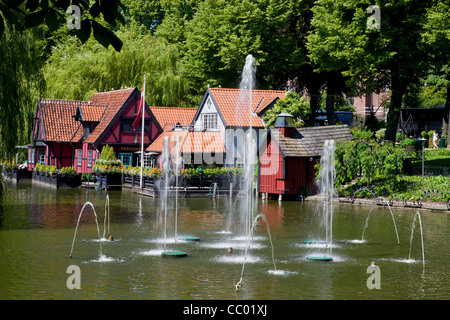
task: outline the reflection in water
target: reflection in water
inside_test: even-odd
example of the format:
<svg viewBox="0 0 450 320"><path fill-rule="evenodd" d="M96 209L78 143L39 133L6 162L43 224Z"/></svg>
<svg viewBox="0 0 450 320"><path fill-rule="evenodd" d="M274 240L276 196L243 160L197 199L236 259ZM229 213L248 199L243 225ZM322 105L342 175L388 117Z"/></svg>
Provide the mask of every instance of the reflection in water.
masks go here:
<svg viewBox="0 0 450 320"><path fill-rule="evenodd" d="M265 221L261 220L255 225L255 238L249 251L245 284L236 295L233 285L242 268L242 262L236 263L243 255L245 247L239 247L230 234L224 233L229 211L238 210L227 198L209 199L201 198L179 199L179 231L201 237L201 241L193 243L181 241L171 244L176 250L189 251L189 256L184 259L161 259L159 245L155 240L161 237L154 226L158 224L157 199L137 195L127 191L110 191L110 226L116 241L102 243L108 257L99 257L96 224L93 214L82 216L78 230L76 255L70 260L68 255L79 213L87 199L86 189L57 190L18 184L4 188L4 207L3 222L0 226L0 299L236 299L431 299L450 299L449 243L450 221L448 213L420 211L427 265L424 269L420 260L421 236L414 237L412 245L415 261L399 262L409 256L411 226L415 212L393 208L402 245L397 245L393 239L392 221L388 209L380 207L371 208L339 204L335 208L333 237L334 241L333 255L337 263L308 263L304 257L312 251L303 242L315 228L315 202L293 202L261 201L259 207L267 219L273 242L277 268L285 273L280 276L269 270L271 262L271 250ZM369 290L366 286L366 267L375 260L382 273L380 290ZM66 268L72 264L78 265L82 272L82 290L68 290ZM106 192L90 188L89 199L102 212L106 202ZM370 226L365 230L364 243L353 242L361 237L361 230L371 209Z"/></svg>

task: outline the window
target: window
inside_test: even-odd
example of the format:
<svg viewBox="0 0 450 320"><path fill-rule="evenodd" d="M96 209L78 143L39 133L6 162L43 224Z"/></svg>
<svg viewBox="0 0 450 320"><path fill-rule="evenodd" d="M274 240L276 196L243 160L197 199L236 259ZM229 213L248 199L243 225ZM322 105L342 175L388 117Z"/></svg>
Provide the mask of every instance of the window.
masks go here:
<svg viewBox="0 0 450 320"><path fill-rule="evenodd" d="M81 167L82 165L82 150L78 150L77 159L77 166Z"/></svg>
<svg viewBox="0 0 450 320"><path fill-rule="evenodd" d="M119 158L121 162L125 165L132 165L132 153L119 153Z"/></svg>
<svg viewBox="0 0 450 320"><path fill-rule="evenodd" d="M133 119L121 119L120 124L121 128L121 131L130 132L134 131L132 125L134 121Z"/></svg>
<svg viewBox="0 0 450 320"><path fill-rule="evenodd" d="M88 160L87 167L90 168L92 167L92 164L93 152L94 151L90 150L88 152Z"/></svg>
<svg viewBox="0 0 450 320"><path fill-rule="evenodd" d="M202 115L203 129L216 129L218 128L217 117L217 113L213 113L215 114L204 114Z"/></svg>
<svg viewBox="0 0 450 320"><path fill-rule="evenodd" d="M123 132L133 132L138 131L136 132L141 132L142 124L142 120L141 118L137 126L136 130L134 130L132 125L135 120L136 119L130 118L122 118L120 121L120 130ZM145 121L145 132L150 133L151 131L151 120L146 118Z"/></svg>
<svg viewBox="0 0 450 320"><path fill-rule="evenodd" d="M36 150L38 150L38 163L43 164L45 164L45 149L41 148Z"/></svg>
<svg viewBox="0 0 450 320"><path fill-rule="evenodd" d="M153 167L152 155L148 154L144 154L144 167Z"/></svg>

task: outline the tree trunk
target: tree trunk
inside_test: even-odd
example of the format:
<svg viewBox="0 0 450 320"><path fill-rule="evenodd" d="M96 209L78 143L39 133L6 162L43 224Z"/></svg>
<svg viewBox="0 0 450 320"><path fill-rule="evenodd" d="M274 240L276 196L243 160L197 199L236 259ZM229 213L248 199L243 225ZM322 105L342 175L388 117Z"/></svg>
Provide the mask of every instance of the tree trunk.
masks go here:
<svg viewBox="0 0 450 320"><path fill-rule="evenodd" d="M400 108L401 110L403 96L407 85L400 80L400 76L398 74L398 68L393 68L391 81L392 87L392 92L391 99L387 116L387 126L386 130L385 139L394 143L395 143L396 139L396 134L398 126L400 115Z"/></svg>
<svg viewBox="0 0 450 320"><path fill-rule="evenodd" d="M450 118L450 83L447 88L447 93L445 107L445 116L444 120L446 124L447 133L447 149L450 149L450 142L449 144L450 136L450 126L449 122ZM442 132L442 136L444 136L445 132Z"/></svg>
<svg viewBox="0 0 450 320"><path fill-rule="evenodd" d="M319 110L320 104L320 86L314 85L309 86L311 87L307 87L310 98L310 108L311 112L309 116L308 125L310 126L314 126L315 124L315 120L317 113L318 108Z"/></svg>
<svg viewBox="0 0 450 320"><path fill-rule="evenodd" d="M337 122L335 120L334 105L336 90L336 86L333 79L332 81L328 81L327 86L327 87L326 108L327 114L328 125L333 125Z"/></svg>

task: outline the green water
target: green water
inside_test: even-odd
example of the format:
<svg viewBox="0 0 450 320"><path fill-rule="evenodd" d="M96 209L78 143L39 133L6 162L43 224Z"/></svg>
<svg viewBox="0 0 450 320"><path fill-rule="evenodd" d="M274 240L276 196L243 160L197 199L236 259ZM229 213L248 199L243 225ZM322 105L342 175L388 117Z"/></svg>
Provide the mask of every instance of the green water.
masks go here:
<svg viewBox="0 0 450 320"><path fill-rule="evenodd" d="M326 251L303 243L305 239L320 238L319 204L313 201L293 202L259 201L259 211L266 216L272 237L276 267L279 272L274 272L266 224L262 220L256 227L255 238L246 261L243 285L237 293L233 284L240 280L245 245L232 235L223 233L230 210L236 216L238 206L229 198L214 199L196 198L180 199L178 215L178 235L200 237L200 241L170 241L166 243L168 250L188 252L188 256L181 258L161 258L162 244L161 218L158 199L137 195L127 191L110 191L111 232L116 240L112 242L102 242L102 249L105 259L99 260L99 243L94 216L91 210L87 210L81 219L72 260L69 256L79 212L87 199L93 203L99 216L100 230L102 235L106 196L104 191L78 189L70 190L44 188L22 183L17 186L7 185L4 191L3 212L0 222L0 299L298 299L450 299L450 243L450 213L421 210L426 264L423 268L419 229L416 225L412 248L412 261L407 262L414 210L394 209L394 214L401 244L398 245L389 210L378 206L368 207L336 204L333 225L333 262L324 263L307 261L305 256ZM368 289L366 281L370 275L365 271L373 260L381 270L380 289ZM65 272L70 264L79 266L81 273L81 289L68 290L66 282L70 274ZM356 243L351 240L360 240L367 216L371 212L364 243ZM173 234L173 221L169 218L168 238ZM231 246L233 251L230 255L226 249Z"/></svg>

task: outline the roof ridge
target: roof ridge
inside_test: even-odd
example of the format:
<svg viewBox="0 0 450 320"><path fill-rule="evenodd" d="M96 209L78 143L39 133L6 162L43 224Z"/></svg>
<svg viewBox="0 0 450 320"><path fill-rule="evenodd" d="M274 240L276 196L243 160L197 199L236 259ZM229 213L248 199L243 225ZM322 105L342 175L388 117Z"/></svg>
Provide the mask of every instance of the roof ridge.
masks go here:
<svg viewBox="0 0 450 320"><path fill-rule="evenodd" d="M103 104L92 103L90 104L79 105L76 107L94 107L99 108L99 107L103 108L107 108L110 106Z"/></svg>
<svg viewBox="0 0 450 320"><path fill-rule="evenodd" d="M99 92L94 93L93 95L100 94L105 94L113 92L125 91L130 90L134 90L138 87L130 88L132 87L128 88L114 90Z"/></svg>
<svg viewBox="0 0 450 320"><path fill-rule="evenodd" d="M108 107L108 106L104 104L100 104L96 102L83 100L79 100L63 99L42 98L41 98L39 100L40 104L42 102L47 103L51 102L62 103L66 102L67 103L76 103L79 105L91 106L96 107Z"/></svg>
<svg viewBox="0 0 450 320"><path fill-rule="evenodd" d="M315 130L319 130L319 128L324 127L330 127L334 128L339 127L348 127L348 125L346 124L338 124L340 125L336 125L320 126L308 126L297 128L298 129L306 129Z"/></svg>
<svg viewBox="0 0 450 320"><path fill-rule="evenodd" d="M198 109L198 107L175 107L159 106L149 106L150 109L158 108L162 109L166 108L181 109L190 109L188 110Z"/></svg>
<svg viewBox="0 0 450 320"><path fill-rule="evenodd" d="M64 102L86 102L83 100L79 100L65 99L61 99L45 98L41 98L40 97L39 102L46 101Z"/></svg>
<svg viewBox="0 0 450 320"><path fill-rule="evenodd" d="M267 89L251 89L252 91L265 92L284 92L287 90L283 90ZM238 88L225 88L219 87L221 88L214 87L216 88L209 88L210 90L217 91L221 90L226 91L224 90L235 91L239 91L242 89ZM248 89L243 89L246 90L250 90Z"/></svg>

